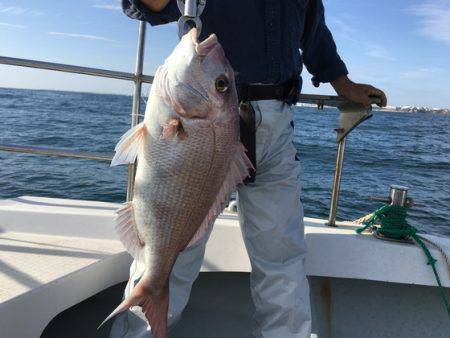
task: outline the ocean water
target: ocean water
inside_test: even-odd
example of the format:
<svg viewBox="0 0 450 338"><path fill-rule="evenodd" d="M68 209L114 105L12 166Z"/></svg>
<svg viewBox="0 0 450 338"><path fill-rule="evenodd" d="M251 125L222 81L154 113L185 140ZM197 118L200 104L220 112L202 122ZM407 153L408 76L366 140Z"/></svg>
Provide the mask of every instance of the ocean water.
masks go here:
<svg viewBox="0 0 450 338"><path fill-rule="evenodd" d="M410 187L410 196L422 205L409 210L408 222L425 232L450 236L450 116L430 113L402 113L376 112L374 117L355 130L348 139L337 219L350 220L358 218L376 209L381 203L370 200L370 196L387 196L390 184L404 185ZM88 151L111 153L119 137L129 128L131 104L131 97L127 96L50 91L21 90L0 88L0 143L40 146ZM9 153L0 151L0 198L10 198L25 195L121 202L125 200L126 182L126 167L111 168L104 162ZM313 108L295 108L295 144L298 150L302 167L301 180L303 190L302 197L306 216L326 218L328 213L337 147L333 130L337 126L338 110L330 109L319 111Z"/></svg>

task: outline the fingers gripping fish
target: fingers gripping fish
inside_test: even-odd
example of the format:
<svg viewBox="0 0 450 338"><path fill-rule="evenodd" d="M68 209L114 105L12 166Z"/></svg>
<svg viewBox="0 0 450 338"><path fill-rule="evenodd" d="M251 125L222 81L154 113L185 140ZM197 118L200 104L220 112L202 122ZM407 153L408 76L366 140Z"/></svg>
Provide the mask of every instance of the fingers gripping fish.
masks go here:
<svg viewBox="0 0 450 338"><path fill-rule="evenodd" d="M169 296L168 279L179 252L202 237L205 233L209 224L221 211L229 193L248 176L251 164L239 139L238 103L233 71L216 36L212 35L201 43L197 42L197 30L193 29L184 36L164 64L157 70L151 90L144 121L123 135L116 147L116 153L110 165L133 163L138 158L133 201L128 203L117 212L116 229L122 242L130 254L146 267L144 274L131 293L111 314L108 319L133 306L141 306L156 338L167 338L167 317Z"/></svg>

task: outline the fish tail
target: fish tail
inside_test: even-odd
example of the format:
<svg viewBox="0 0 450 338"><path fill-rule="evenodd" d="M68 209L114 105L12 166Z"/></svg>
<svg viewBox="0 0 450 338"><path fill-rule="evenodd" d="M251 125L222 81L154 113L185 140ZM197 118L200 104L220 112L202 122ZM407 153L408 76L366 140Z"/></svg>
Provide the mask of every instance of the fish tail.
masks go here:
<svg viewBox="0 0 450 338"><path fill-rule="evenodd" d="M148 288L148 282L143 277L133 289L130 296L123 301L100 325L99 328L110 319L134 306L140 306L150 325L153 335L157 338L168 338L168 330L167 321L169 302L169 290L167 285L162 291L156 292Z"/></svg>

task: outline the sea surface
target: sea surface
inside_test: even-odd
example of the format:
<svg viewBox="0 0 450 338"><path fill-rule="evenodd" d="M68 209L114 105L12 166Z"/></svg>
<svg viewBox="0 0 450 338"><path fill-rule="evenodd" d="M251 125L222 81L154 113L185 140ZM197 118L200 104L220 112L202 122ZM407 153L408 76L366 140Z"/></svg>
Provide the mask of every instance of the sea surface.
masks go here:
<svg viewBox="0 0 450 338"><path fill-rule="evenodd" d="M424 232L450 236L450 116L431 113L402 113L376 112L374 117L355 130L348 139L338 212L338 220L354 220L376 209L381 203L371 200L371 196L387 196L390 184L404 185L410 188L410 196L422 205L409 209L409 222ZM130 126L131 96L50 91L24 90L0 88L0 143L48 147L74 150L111 153L117 140ZM126 167L111 167L105 162L9 153L0 151L0 198L9 198L27 195L120 202L124 201L126 188ZM301 161L301 182L303 189L302 197L306 216L326 218L328 213L337 146L333 129L337 127L338 111L334 109L317 110L313 108L295 107L295 142Z"/></svg>

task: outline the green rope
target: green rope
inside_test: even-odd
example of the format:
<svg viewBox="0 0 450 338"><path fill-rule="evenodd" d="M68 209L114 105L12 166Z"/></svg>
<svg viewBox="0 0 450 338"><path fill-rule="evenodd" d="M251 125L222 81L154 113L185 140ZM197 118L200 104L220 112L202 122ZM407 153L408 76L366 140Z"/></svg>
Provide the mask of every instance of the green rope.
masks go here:
<svg viewBox="0 0 450 338"><path fill-rule="evenodd" d="M384 205L376 210L367 221L363 222L364 226L355 231L359 234L361 233L369 228L373 229L378 220L381 224L377 231L382 235L388 238L399 240L412 238L422 249L427 258L427 264L431 266L438 285L441 297L446 310L450 317L450 306L447 300L446 295L437 271L436 268L436 261L429 250L419 236L415 227L409 225L406 220L407 212L405 207L393 205Z"/></svg>

